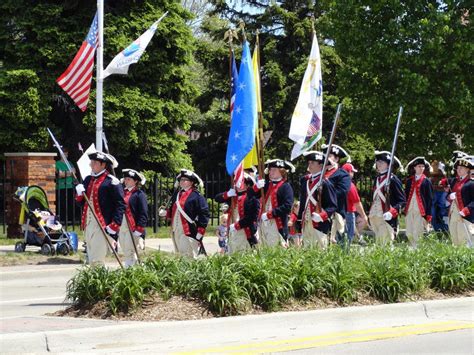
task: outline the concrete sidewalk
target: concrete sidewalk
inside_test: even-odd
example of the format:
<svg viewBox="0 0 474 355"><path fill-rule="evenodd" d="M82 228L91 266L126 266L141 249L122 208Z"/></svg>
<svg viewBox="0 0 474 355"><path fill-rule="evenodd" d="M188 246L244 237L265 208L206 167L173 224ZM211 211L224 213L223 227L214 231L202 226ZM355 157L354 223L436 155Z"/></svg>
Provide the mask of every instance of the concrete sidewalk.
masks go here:
<svg viewBox="0 0 474 355"><path fill-rule="evenodd" d="M383 305L339 308L301 312L291 312L209 319L194 321L156 322L121 322L81 319L44 317L31 317L20 319L14 319L15 325L11 322L3 325L0 337L1 352L79 352L110 353L128 353L132 351L147 353L192 352L196 353L259 352L291 351L297 349L313 349L318 343L333 344L335 338L339 343L373 340L459 330L472 331L474 298L458 298L453 299Z"/></svg>
<svg viewBox="0 0 474 355"><path fill-rule="evenodd" d="M174 253L174 247L171 238L148 238L145 240L146 248L152 250L160 250L165 252ZM214 236L204 236L204 246L209 256L217 252L219 248L218 245L218 238ZM10 252L14 252L15 246L13 245L0 245L0 255ZM41 248L37 246L27 246L26 251L38 252ZM81 252L82 248L82 242L80 242L79 249Z"/></svg>

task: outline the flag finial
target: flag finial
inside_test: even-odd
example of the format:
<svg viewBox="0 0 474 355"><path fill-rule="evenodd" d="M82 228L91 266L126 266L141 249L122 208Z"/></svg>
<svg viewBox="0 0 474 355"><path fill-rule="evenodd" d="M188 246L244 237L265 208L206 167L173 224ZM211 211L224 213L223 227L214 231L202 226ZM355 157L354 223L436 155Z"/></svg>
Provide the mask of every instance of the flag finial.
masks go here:
<svg viewBox="0 0 474 355"><path fill-rule="evenodd" d="M224 41L226 41L228 40L229 45L232 49L233 42L233 39L238 39L238 37L235 29L230 29L226 31L224 35Z"/></svg>
<svg viewBox="0 0 474 355"><path fill-rule="evenodd" d="M243 35L244 41L247 40L245 32L245 22L242 20L240 21L238 26L240 30L241 30Z"/></svg>

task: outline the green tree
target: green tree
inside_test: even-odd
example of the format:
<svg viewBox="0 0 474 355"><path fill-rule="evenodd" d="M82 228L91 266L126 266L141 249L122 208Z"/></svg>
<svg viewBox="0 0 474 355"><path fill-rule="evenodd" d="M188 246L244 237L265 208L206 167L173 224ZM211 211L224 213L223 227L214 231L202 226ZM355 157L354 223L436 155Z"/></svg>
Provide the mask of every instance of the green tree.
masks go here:
<svg viewBox="0 0 474 355"><path fill-rule="evenodd" d="M346 98L348 103L344 113L350 117L349 132L354 135L366 134L377 149L390 150L398 107L403 104L404 111L399 139L398 154L405 162L417 155L424 155L428 158L447 158L452 150L459 148L456 144L457 138L461 138L462 148L472 152L474 141L473 118L474 114L473 81L474 36L468 1L401 1L383 0L379 1L331 1L328 16L332 25L329 29L329 35L334 41L334 48L340 57L343 64L337 75L337 94Z"/></svg>
<svg viewBox="0 0 474 355"><path fill-rule="evenodd" d="M193 16L178 3L170 1L138 0L105 2L104 67L108 64L114 56L139 36L167 9L170 13L160 24L145 53L137 64L131 66L128 76L113 75L104 80L104 126L109 142L111 152L118 157L122 167L151 168L164 172L171 172L183 166L191 167L191 158L185 153L187 136L180 132L188 130L196 112L193 105L197 92L189 68L193 63L192 52L194 41L190 28L184 23ZM2 78L2 95L8 98L11 109L5 106L5 111L22 106L22 95L16 91L9 73L24 70L31 73L29 81L23 75L23 85L37 91L37 109L18 113L16 118L18 125L27 126L33 136L29 148L43 150L51 146L44 127L49 126L56 130L59 138L69 146L73 159L78 153L75 148L78 140L85 146L95 141L95 86L94 82L87 111L83 114L55 82L56 78L67 68L86 35L92 21L96 5L95 1L67 1L59 3L52 1L4 0L0 5L1 20L0 39L3 50L0 55ZM20 150L27 148L18 139L11 144L3 138L0 143L2 149ZM4 126L7 131L12 127Z"/></svg>

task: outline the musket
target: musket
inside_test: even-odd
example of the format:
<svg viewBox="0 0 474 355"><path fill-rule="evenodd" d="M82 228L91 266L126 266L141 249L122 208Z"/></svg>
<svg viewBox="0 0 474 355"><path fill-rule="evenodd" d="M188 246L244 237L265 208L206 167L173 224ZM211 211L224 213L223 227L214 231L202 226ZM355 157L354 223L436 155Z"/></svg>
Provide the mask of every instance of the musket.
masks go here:
<svg viewBox="0 0 474 355"><path fill-rule="evenodd" d="M342 108L342 103L339 103L337 109L335 116L334 122L327 148L327 153L326 153L321 173L321 177L315 187L317 191L318 195L318 204L317 209L319 213L321 209L322 197L322 191L323 181L328 167L329 155L331 151L331 148L334 142L335 134L337 130L337 126Z"/></svg>
<svg viewBox="0 0 474 355"><path fill-rule="evenodd" d="M125 213L125 218L131 239L132 244L134 248L137 258L138 263L141 264L141 261L139 255L138 250L135 243L133 235L133 232L131 228L130 222ZM108 146L108 142L104 130L102 133L102 138L103 138L105 153L110 154ZM114 170L113 166L111 166L112 174L116 177L117 177Z"/></svg>
<svg viewBox="0 0 474 355"><path fill-rule="evenodd" d="M112 251L117 261L122 269L124 268L117 253L110 242L107 234L104 228L99 221L98 217L89 199L85 192L83 195L85 200L87 204L102 232L103 237L104 237L107 244ZM75 181L78 181L75 172L63 151L60 145L53 134L48 127L47 130L60 154L61 157L74 178Z"/></svg>
<svg viewBox="0 0 474 355"><path fill-rule="evenodd" d="M384 212L390 211L390 189L391 175L393 170L393 166L395 157L395 152L398 139L399 129L402 115L404 107L400 106L397 119L394 137L391 152L391 156L389 165L387 173L387 177L385 181L385 187L384 192L386 201L385 205Z"/></svg>

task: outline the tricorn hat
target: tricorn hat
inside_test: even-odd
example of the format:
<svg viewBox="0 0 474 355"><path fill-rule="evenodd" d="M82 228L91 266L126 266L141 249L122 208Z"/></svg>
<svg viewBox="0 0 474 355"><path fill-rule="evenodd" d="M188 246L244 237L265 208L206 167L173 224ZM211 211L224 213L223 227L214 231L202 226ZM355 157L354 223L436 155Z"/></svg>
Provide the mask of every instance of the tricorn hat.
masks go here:
<svg viewBox="0 0 474 355"><path fill-rule="evenodd" d="M266 169L265 170L265 174L268 174L268 169L273 167L276 168L282 168L289 172L294 173L296 169L294 165L291 163L287 161L280 159L272 159L266 161L265 164Z"/></svg>
<svg viewBox="0 0 474 355"><path fill-rule="evenodd" d="M420 164L422 164L425 166L425 170L428 171L432 172L433 170L431 166L427 160L422 156L420 156L415 158L407 164L406 169L406 171L409 171L410 168Z"/></svg>
<svg viewBox="0 0 474 355"><path fill-rule="evenodd" d="M118 163L116 159L111 155L103 152L95 151L96 152L89 153L88 156L90 160L93 160L103 162L110 165L114 168L118 168Z"/></svg>
<svg viewBox="0 0 474 355"><path fill-rule="evenodd" d="M454 168L457 168L457 166L463 166L468 168L469 169L474 169L474 156L468 156L466 155L456 160L454 164Z"/></svg>
<svg viewBox="0 0 474 355"><path fill-rule="evenodd" d="M195 173L189 170L185 169L181 169L180 173L176 176L176 181L179 181L183 177L187 178L192 181L195 185L198 185L202 187L204 186L203 182L199 176Z"/></svg>
<svg viewBox="0 0 474 355"><path fill-rule="evenodd" d="M325 159L325 155L323 152L317 151L306 151L308 152L304 152L303 155L306 159L308 161L316 161L322 163L323 163Z"/></svg>
<svg viewBox="0 0 474 355"><path fill-rule="evenodd" d="M390 164L391 158L391 153L387 151L377 151L377 150L374 152L375 156L375 161L384 161L388 164ZM399 169L403 172L403 167L399 159L395 156L394 157L393 166L394 170Z"/></svg>
<svg viewBox="0 0 474 355"><path fill-rule="evenodd" d="M123 174L123 177L129 177L135 180L136 181L140 182L141 185L143 185L146 183L146 179L144 175L133 169L124 169L122 170Z"/></svg>
<svg viewBox="0 0 474 355"><path fill-rule="evenodd" d="M455 151L453 151L451 161L450 160L451 165L454 165L457 160L463 157L468 156L468 154L464 152L457 150Z"/></svg>
<svg viewBox="0 0 474 355"><path fill-rule="evenodd" d="M343 158L347 158L347 162L351 162L351 158L349 154L341 147L335 144L332 144L330 154L333 154L341 159ZM324 144L321 147L323 152L326 153L327 153L328 149L328 145Z"/></svg>

